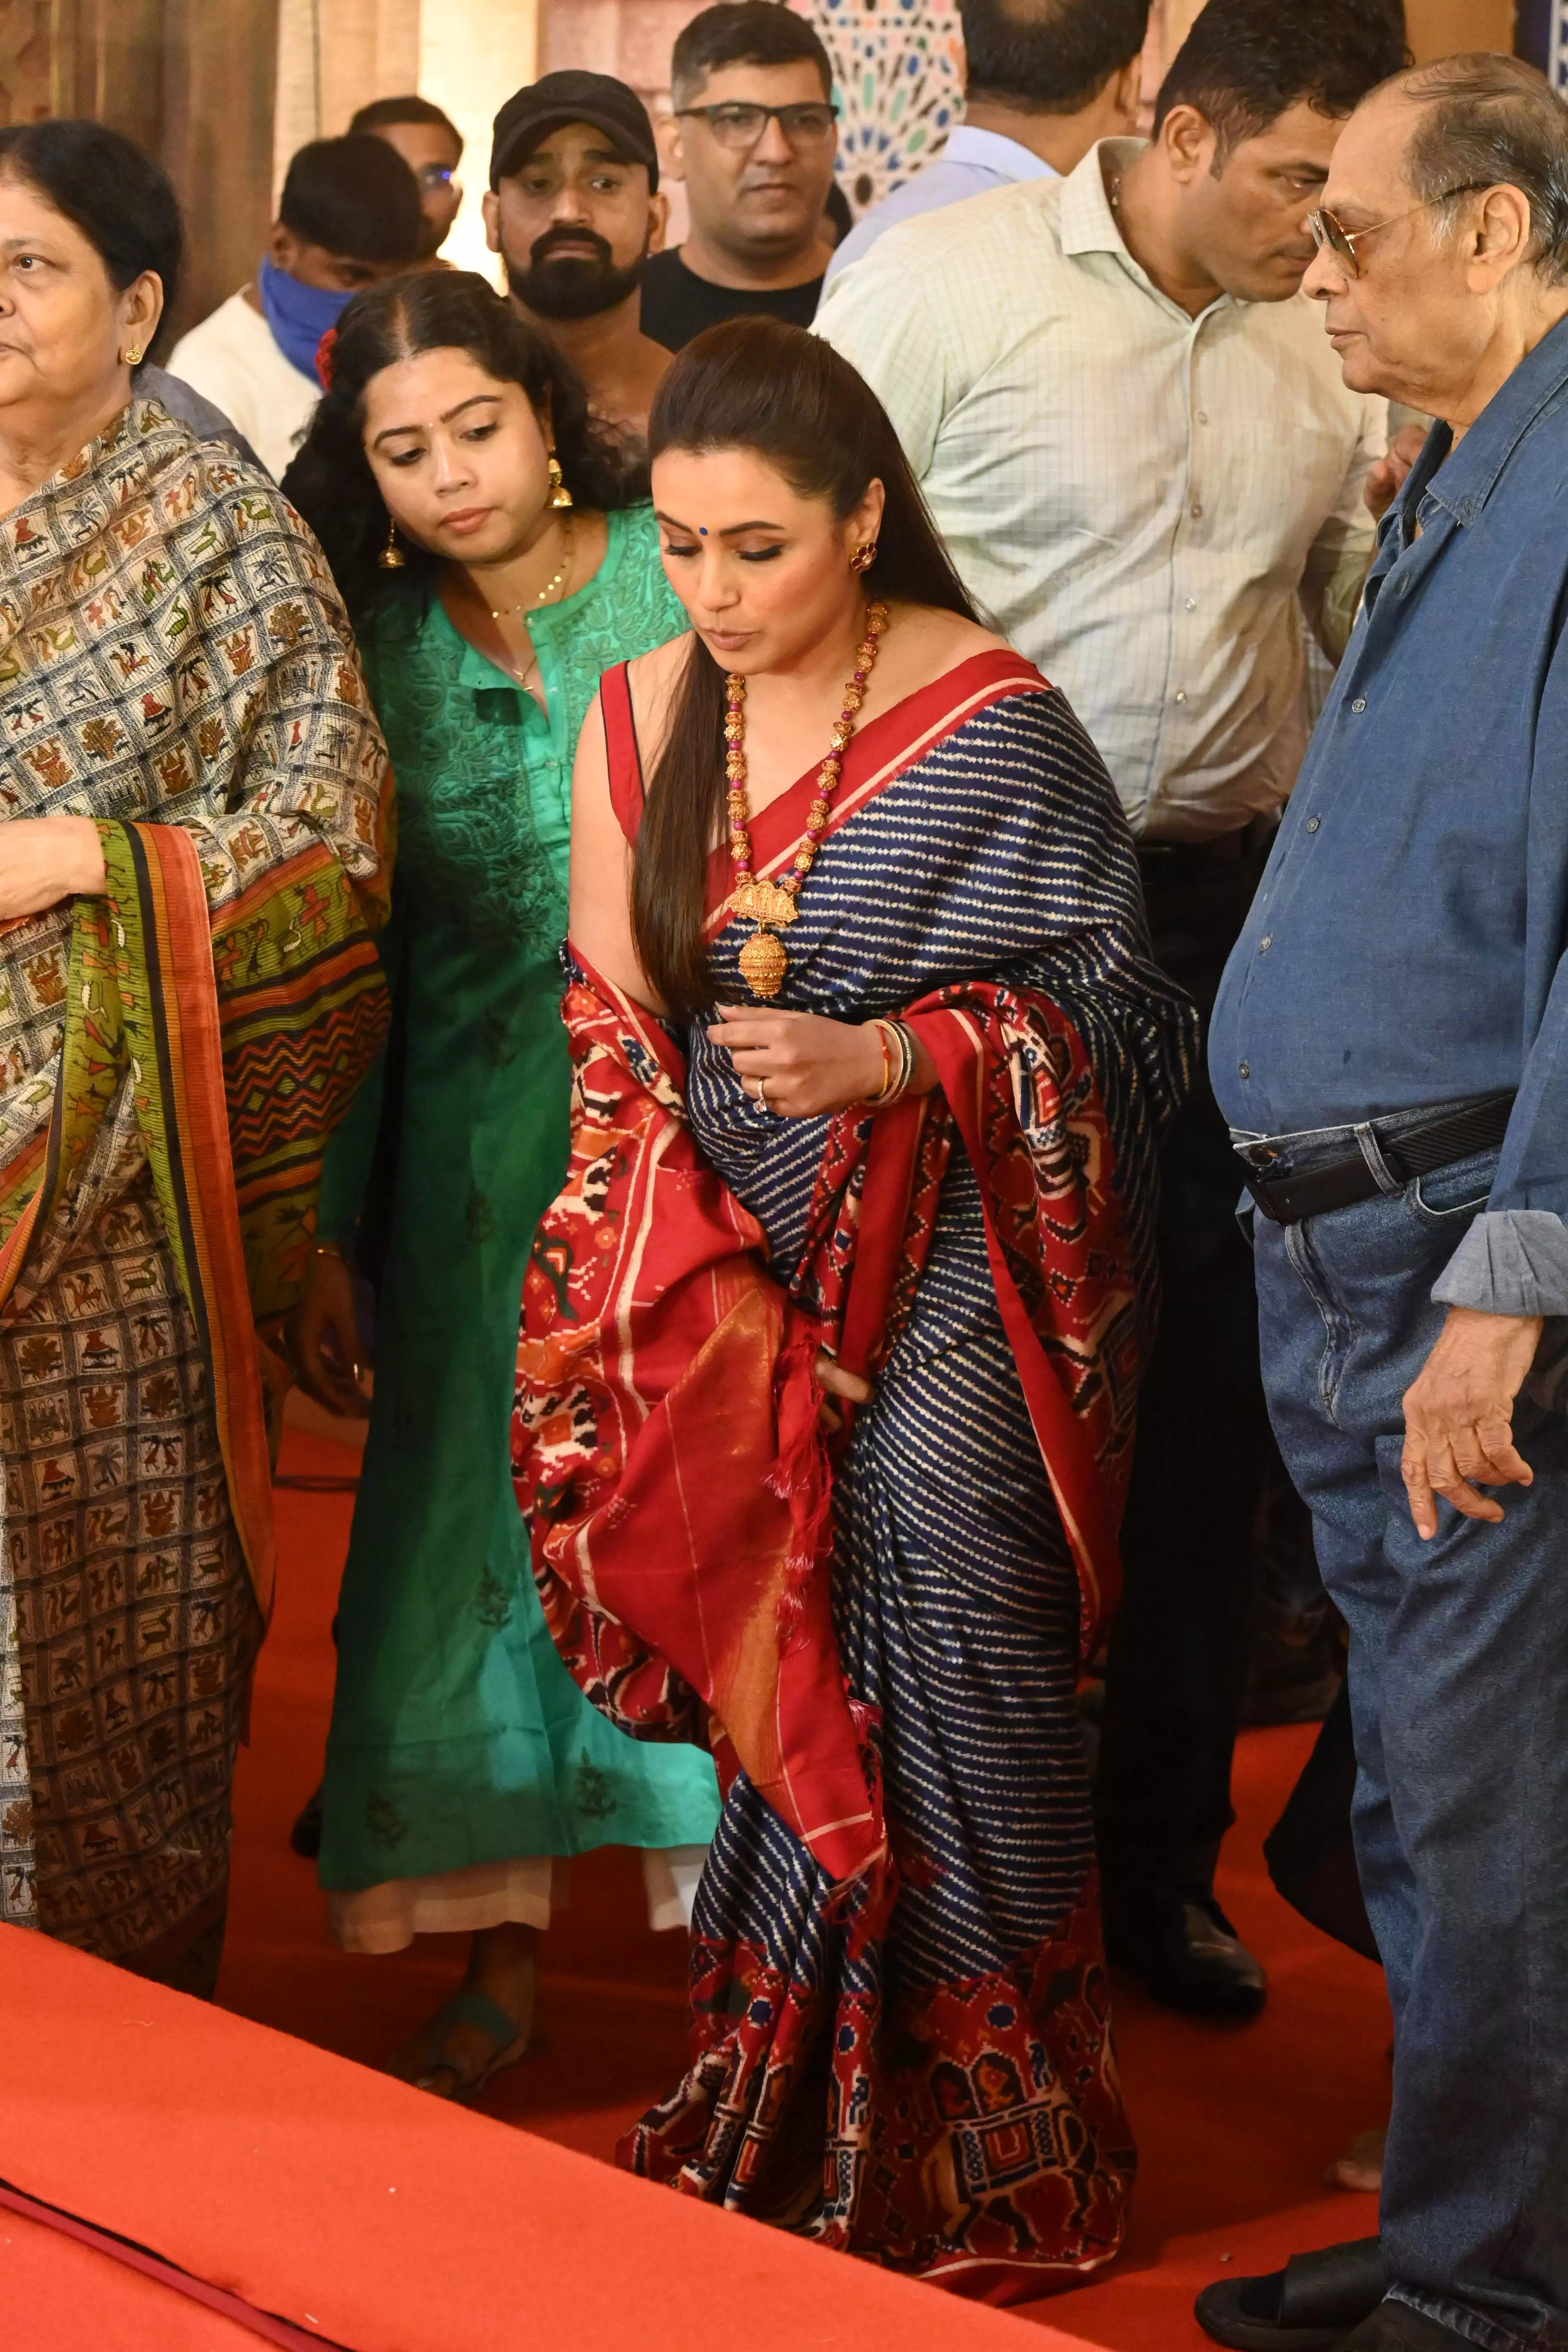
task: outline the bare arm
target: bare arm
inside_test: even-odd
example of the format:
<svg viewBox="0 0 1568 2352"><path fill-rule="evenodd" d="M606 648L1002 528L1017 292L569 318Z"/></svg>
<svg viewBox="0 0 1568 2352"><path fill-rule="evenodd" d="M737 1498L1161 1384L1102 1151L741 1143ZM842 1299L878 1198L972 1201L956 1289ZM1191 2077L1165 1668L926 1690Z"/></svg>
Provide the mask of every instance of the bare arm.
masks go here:
<svg viewBox="0 0 1568 2352"><path fill-rule="evenodd" d="M643 974L633 940L630 918L632 854L611 800L601 704L596 695L580 733L574 772L570 862L569 936L572 946L603 977L656 1012L661 1010Z"/></svg>
<svg viewBox="0 0 1568 2352"><path fill-rule="evenodd" d="M95 824L87 817L62 815L13 819L0 827L0 920L16 920L41 911L76 895L99 896L106 886L101 844Z"/></svg>

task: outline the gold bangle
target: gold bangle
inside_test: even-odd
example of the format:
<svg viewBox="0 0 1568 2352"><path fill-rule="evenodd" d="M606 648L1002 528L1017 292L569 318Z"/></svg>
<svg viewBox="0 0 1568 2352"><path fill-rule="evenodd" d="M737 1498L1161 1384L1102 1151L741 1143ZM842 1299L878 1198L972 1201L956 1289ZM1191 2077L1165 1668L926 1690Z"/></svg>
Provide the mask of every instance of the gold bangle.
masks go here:
<svg viewBox="0 0 1568 2352"><path fill-rule="evenodd" d="M865 1097L869 1103L880 1103L886 1098L893 1080L894 1060L889 1045L889 1032L892 1024L885 1020L877 1017L868 1024L876 1031L882 1059L882 1081L875 1094Z"/></svg>
<svg viewBox="0 0 1568 2352"><path fill-rule="evenodd" d="M889 1108L902 1099L910 1086L915 1071L915 1046L912 1034L903 1023L891 1020L884 1024L890 1033L898 1047L899 1062L898 1074L878 1099L879 1108Z"/></svg>

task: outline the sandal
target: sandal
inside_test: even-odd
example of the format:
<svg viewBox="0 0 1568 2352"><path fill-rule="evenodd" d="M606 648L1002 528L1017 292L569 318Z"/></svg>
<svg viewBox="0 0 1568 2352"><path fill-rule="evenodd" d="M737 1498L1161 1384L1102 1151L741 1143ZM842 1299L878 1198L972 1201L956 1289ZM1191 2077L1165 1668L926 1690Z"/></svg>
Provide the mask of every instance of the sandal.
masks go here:
<svg viewBox="0 0 1568 2352"><path fill-rule="evenodd" d="M1200 2293L1194 2307L1198 2322L1215 2340L1239 2352L1331 2352L1383 2302L1386 2289L1378 2238L1373 2237L1292 2257L1282 2271L1258 2277L1231 2278L1214 2283Z"/></svg>
<svg viewBox="0 0 1568 2352"><path fill-rule="evenodd" d="M415 2043L414 2071L406 2072L391 2061L388 2069L414 2086L462 2104L476 2099L497 2073L521 2060L528 2052L531 2037L529 2024L520 2025L497 2001L466 1983L436 2012ZM458 2022L475 2026L493 2044L493 2054L478 2069L468 2073L445 2053L450 2031ZM437 2089L437 2077L451 2076L452 2088L445 2093Z"/></svg>

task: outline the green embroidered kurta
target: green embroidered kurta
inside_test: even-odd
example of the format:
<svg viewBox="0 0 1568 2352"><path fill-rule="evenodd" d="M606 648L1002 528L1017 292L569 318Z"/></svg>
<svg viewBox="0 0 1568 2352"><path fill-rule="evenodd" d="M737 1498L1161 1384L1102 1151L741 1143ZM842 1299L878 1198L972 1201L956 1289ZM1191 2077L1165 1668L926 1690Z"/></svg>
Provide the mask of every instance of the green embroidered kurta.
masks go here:
<svg viewBox="0 0 1568 2352"><path fill-rule="evenodd" d="M372 697L388 739L398 793L399 847L387 955L396 1010L384 1089L368 1087L330 1150L321 1230L344 1234L355 1223L374 1144L379 1181L391 1169L375 1349L375 1396L341 1603L338 1675L324 1794L321 1882L342 1891L525 1856L564 1855L610 1842L653 1847L707 1843L718 1817L717 1782L706 1753L633 1741L597 1715L561 1665L543 1623L510 1476L509 1435L521 1284L535 1223L558 1189L566 1165L569 1077L557 949L565 929L571 762L602 669L666 641L687 625L662 572L651 510L611 514L605 562L582 591L531 617L550 715L459 636L438 604L401 600L362 634Z"/></svg>

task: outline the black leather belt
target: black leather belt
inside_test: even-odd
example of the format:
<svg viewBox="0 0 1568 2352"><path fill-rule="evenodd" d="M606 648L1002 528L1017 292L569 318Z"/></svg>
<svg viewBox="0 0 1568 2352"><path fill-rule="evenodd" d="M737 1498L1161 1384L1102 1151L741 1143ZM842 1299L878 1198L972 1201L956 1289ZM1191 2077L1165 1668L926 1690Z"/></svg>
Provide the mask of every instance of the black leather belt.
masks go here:
<svg viewBox="0 0 1568 2352"><path fill-rule="evenodd" d="M1354 1152L1295 1173L1289 1169L1289 1146L1297 1138L1237 1145L1247 1187L1258 1207L1273 1221L1284 1225L1350 1206L1392 1190L1502 1141L1515 1097L1511 1090L1444 1107L1407 1123L1373 1120L1352 1130L1359 1143Z"/></svg>

